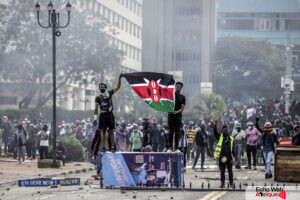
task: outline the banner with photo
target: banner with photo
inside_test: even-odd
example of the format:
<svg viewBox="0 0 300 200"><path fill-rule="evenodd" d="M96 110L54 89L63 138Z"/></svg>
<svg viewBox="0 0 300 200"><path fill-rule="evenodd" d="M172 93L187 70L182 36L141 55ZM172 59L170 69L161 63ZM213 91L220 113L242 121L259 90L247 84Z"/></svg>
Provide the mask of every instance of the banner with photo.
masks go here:
<svg viewBox="0 0 300 200"><path fill-rule="evenodd" d="M136 186L161 187L183 187L183 155L175 153L141 153L136 152L132 153L128 152L129 153L108 153L102 154L102 168L101 170L103 178L103 186L126 187Z"/></svg>

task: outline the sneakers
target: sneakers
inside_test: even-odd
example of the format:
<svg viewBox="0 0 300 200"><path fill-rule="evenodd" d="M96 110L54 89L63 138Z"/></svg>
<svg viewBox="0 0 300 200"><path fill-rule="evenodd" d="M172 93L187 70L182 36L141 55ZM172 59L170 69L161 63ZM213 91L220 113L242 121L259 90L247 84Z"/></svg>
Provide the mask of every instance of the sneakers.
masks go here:
<svg viewBox="0 0 300 200"><path fill-rule="evenodd" d="M104 146L101 150L101 152L106 152L106 150Z"/></svg>
<svg viewBox="0 0 300 200"><path fill-rule="evenodd" d="M172 149L170 149L166 152L168 153L172 153Z"/></svg>
<svg viewBox="0 0 300 200"><path fill-rule="evenodd" d="M256 166L254 166L253 170L257 170Z"/></svg>
<svg viewBox="0 0 300 200"><path fill-rule="evenodd" d="M244 168L246 169L251 169L251 166L247 166L247 167Z"/></svg>
<svg viewBox="0 0 300 200"><path fill-rule="evenodd" d="M269 174L269 178L272 178L274 176L271 174Z"/></svg>
<svg viewBox="0 0 300 200"><path fill-rule="evenodd" d="M224 183L220 183L222 184L218 187L221 189L225 188L224 187Z"/></svg>
<svg viewBox="0 0 300 200"><path fill-rule="evenodd" d="M176 148L175 153L181 153L181 152L178 148L177 150Z"/></svg>
<svg viewBox="0 0 300 200"><path fill-rule="evenodd" d="M234 189L234 187L233 183L229 185L229 189Z"/></svg>
<svg viewBox="0 0 300 200"><path fill-rule="evenodd" d="M273 175L271 174L266 173L265 175L265 179L268 179L273 177Z"/></svg>
<svg viewBox="0 0 300 200"><path fill-rule="evenodd" d="M112 147L111 150L112 153L115 153L116 152L116 148Z"/></svg>

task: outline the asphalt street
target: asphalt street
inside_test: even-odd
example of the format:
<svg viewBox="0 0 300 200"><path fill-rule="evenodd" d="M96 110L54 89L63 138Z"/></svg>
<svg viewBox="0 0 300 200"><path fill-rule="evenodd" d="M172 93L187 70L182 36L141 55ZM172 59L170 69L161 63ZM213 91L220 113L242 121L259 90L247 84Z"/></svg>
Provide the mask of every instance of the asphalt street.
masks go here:
<svg viewBox="0 0 300 200"><path fill-rule="evenodd" d="M143 199L147 200L166 199L194 200L223 199L221 200L245 199L245 192L225 191L161 191L157 190L153 191L126 191L118 189L101 189L99 180L95 180L92 176L96 173L90 170L89 172L77 174L67 174L63 177L57 177L62 178L66 177L71 178L81 178L81 184L76 186L61 186L56 188L46 187L19 187L16 185L5 185L0 188L0 200L9 200L22 199L27 200L32 199L36 200L41 199L69 200L80 199L107 199L111 200L130 199ZM220 174L213 160L205 162L207 163L204 170L196 169L196 171L192 169L190 165L187 168L185 175L185 184L187 188L191 187L201 189L202 187L207 188L209 183L210 188L218 188L220 183L219 178ZM248 170L244 169L238 170L234 169L234 180L237 188L241 185L243 190L247 185L263 185L265 184L270 185L283 184L290 185L287 183L277 183L270 179L266 181L264 178L264 167L262 166L255 170ZM225 180L229 180L227 176Z"/></svg>

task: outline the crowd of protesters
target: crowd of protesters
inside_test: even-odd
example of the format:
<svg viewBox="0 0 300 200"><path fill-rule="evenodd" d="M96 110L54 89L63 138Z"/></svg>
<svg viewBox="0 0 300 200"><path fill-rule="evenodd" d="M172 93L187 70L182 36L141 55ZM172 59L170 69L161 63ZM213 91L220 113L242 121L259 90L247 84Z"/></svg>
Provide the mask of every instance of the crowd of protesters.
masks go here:
<svg viewBox="0 0 300 200"><path fill-rule="evenodd" d="M216 121L207 119L182 122L178 146L180 151L184 153L184 165L191 164L193 169L195 169L200 158L200 169L204 169L206 155L211 159L216 159L216 152L218 140L221 135L216 134L216 130L222 131L224 127L228 129L228 135L234 139L234 149L235 167L240 170L243 154L247 157L247 164L246 169L251 169L256 170L257 163L266 165L266 178L272 178L270 163L275 150L274 145L278 144L279 139L283 137L292 137L294 144L300 145L300 121L296 113L291 108L291 114L285 114L283 101L277 100L267 100L263 98L259 98L256 104L248 106L235 106L232 104L228 104L228 109L223 118ZM48 151L49 144L51 143L51 124L41 121L36 120L31 122L26 119L20 122L10 120L5 116L3 116L0 125L1 129L0 152L1 156L6 155L10 152L14 158L18 159L20 164L24 163L25 159L36 159L38 151L39 159L49 158ZM172 146L169 139L169 127L167 123L163 123L162 119L156 119L152 117L147 117L132 121L127 121L123 119L116 120L116 128L114 131L114 138L117 151L152 152L167 152ZM80 141L88 152L88 156L92 157L99 148L102 151L108 151L110 147L98 145L97 150L94 149L93 140L97 128L93 126L89 119L85 119L69 123L63 121L57 125L57 131L58 137L65 137L75 134L76 138ZM60 143L59 154L63 156L64 149Z"/></svg>

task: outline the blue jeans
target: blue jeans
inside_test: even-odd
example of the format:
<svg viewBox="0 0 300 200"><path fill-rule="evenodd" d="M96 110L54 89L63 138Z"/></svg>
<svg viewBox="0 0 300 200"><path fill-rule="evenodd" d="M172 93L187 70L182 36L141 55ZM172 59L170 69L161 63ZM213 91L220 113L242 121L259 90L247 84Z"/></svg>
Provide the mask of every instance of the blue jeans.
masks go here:
<svg viewBox="0 0 300 200"><path fill-rule="evenodd" d="M265 151L263 152L266 164L266 173L268 174L272 174L271 169L271 162L273 154L273 151L265 152Z"/></svg>
<svg viewBox="0 0 300 200"><path fill-rule="evenodd" d="M243 148L243 144L240 144L238 143L234 145L235 151L235 155L236 161L235 165L236 167L240 167L240 164L241 156Z"/></svg>

